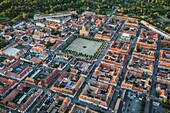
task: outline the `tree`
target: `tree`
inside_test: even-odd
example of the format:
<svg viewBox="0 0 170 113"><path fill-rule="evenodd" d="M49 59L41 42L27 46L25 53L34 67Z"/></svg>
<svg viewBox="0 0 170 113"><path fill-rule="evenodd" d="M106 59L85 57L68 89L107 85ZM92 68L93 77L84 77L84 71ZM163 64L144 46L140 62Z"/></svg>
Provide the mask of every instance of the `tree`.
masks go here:
<svg viewBox="0 0 170 113"><path fill-rule="evenodd" d="M11 26L15 23L12 21L8 22L9 25Z"/></svg>
<svg viewBox="0 0 170 113"><path fill-rule="evenodd" d="M168 99L166 98L164 98L163 101L165 104L168 104Z"/></svg>
<svg viewBox="0 0 170 113"><path fill-rule="evenodd" d="M4 47L9 44L9 42L2 38L0 38L0 49Z"/></svg>
<svg viewBox="0 0 170 113"><path fill-rule="evenodd" d="M53 44L49 41L46 41L45 44L47 47L51 46Z"/></svg>
<svg viewBox="0 0 170 113"><path fill-rule="evenodd" d="M52 33L52 35L61 35L61 32L56 30L54 30L50 33Z"/></svg>
<svg viewBox="0 0 170 113"><path fill-rule="evenodd" d="M170 26L169 26L165 28L166 31L170 33Z"/></svg>
<svg viewBox="0 0 170 113"><path fill-rule="evenodd" d="M40 31L46 33L47 32L46 29L45 30L44 28Z"/></svg>
<svg viewBox="0 0 170 113"><path fill-rule="evenodd" d="M85 9L88 11L91 9L88 7Z"/></svg>
<svg viewBox="0 0 170 113"><path fill-rule="evenodd" d="M71 17L74 18L78 18L78 15L76 14L72 14Z"/></svg>
<svg viewBox="0 0 170 113"><path fill-rule="evenodd" d="M18 46L21 47L22 47L22 44L19 43Z"/></svg>
<svg viewBox="0 0 170 113"><path fill-rule="evenodd" d="M54 64L54 68L58 68L59 66L59 64Z"/></svg>
<svg viewBox="0 0 170 113"><path fill-rule="evenodd" d="M105 56L105 59L108 59L108 56Z"/></svg>
<svg viewBox="0 0 170 113"><path fill-rule="evenodd" d="M71 70L70 67L67 71L68 72L72 71Z"/></svg>
<svg viewBox="0 0 170 113"><path fill-rule="evenodd" d="M142 46L138 46L140 47L137 47L137 52L141 52L142 50Z"/></svg>
<svg viewBox="0 0 170 113"><path fill-rule="evenodd" d="M102 0L102 2L106 2L106 0Z"/></svg>
<svg viewBox="0 0 170 113"><path fill-rule="evenodd" d="M22 17L25 21L28 17L28 13L27 15L24 11L22 14Z"/></svg>

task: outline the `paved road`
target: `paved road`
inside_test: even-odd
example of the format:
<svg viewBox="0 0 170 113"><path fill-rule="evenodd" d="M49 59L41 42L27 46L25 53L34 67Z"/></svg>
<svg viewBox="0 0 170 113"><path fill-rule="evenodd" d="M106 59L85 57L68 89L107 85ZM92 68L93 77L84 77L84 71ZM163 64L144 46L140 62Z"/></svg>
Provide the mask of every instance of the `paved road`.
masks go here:
<svg viewBox="0 0 170 113"><path fill-rule="evenodd" d="M100 28L96 29L92 36L93 38L98 31L99 30L101 30L99 29L103 27L104 24L105 26L105 24L112 16L119 8L118 6L115 6L115 9L108 17L99 27Z"/></svg>
<svg viewBox="0 0 170 113"><path fill-rule="evenodd" d="M114 93L112 102L111 103L110 108L113 109L116 103L117 99L118 96L121 90L121 85L123 81L127 70L127 66L132 56L133 51L135 47L136 43L137 40L141 31L141 28L143 27L139 26L136 36L134 43L132 44L131 45L130 51L129 51L127 59L125 60L123 68L121 73L119 77L119 81L116 87L116 89Z"/></svg>
<svg viewBox="0 0 170 113"><path fill-rule="evenodd" d="M115 33L115 34L112 38L110 42L107 42L107 48L106 46L104 50L101 55L100 53L99 60L98 60L95 61L94 68L87 74L87 78L85 78L85 81L81 87L76 94L74 98L73 100L72 98L72 104L76 103L80 103L86 106L90 106L89 107L96 110L97 109L103 112L107 112L101 108L96 107L98 106L90 105L88 104L83 102L79 102L78 98L82 91L86 85L86 81L89 81L93 72L94 72L95 68L100 64L101 60L105 54L106 51L109 47L112 41L116 40L118 36L118 33L124 23L124 21L118 28ZM70 66L70 61L65 68L55 76L47 87L42 87L36 86L26 83L28 87L29 86L32 87L36 89L41 89L43 90L43 94L44 94L49 91L50 91L50 88L59 77L61 73L62 73L67 70ZM99 28L99 29L94 32L97 33L100 28L107 22L118 9L117 5L115 9L112 13L111 13L105 21ZM50 55L51 59L52 60L56 59L55 58L54 54L58 52L59 49L57 49L57 50L53 52L47 51L48 55ZM36 66L35 64L35 69L42 69L44 68L42 64L37 64ZM71 104L68 108L68 112L70 110L71 106ZM18 84L19 84L24 81L22 80L17 83ZM13 110L12 111L13 113L17 113L17 111ZM18 86L16 85L15 87L10 90L12 90ZM117 97L117 95L115 92L114 96ZM38 102L36 101L30 108L36 103ZM59 48L63 46L63 44L59 47ZM73 34L69 36L70 38ZM29 111L30 111L30 109L26 110ZM9 109L7 108L5 107L5 109ZM110 112L112 111L108 111L108 113ZM8 92L6 95L9 94ZM72 57L75 58L75 56Z"/></svg>
<svg viewBox="0 0 170 113"><path fill-rule="evenodd" d="M159 34L157 42L157 46L155 56L154 64L154 68L152 76L151 88L150 91L149 96L154 97L155 91L156 93L156 89L157 75L158 67L159 59L161 44L161 37L163 37ZM153 106L151 101L149 111L152 113L152 110Z"/></svg>
<svg viewBox="0 0 170 113"><path fill-rule="evenodd" d="M92 74L97 66L101 63L101 59L104 57L105 53L109 47L112 41L115 41L113 40L117 39L118 33L124 23L124 21L118 28L116 31L114 36L112 37L110 42L108 43L107 41L107 45L99 56L97 60L95 60L95 64L92 70L87 74L87 78L85 79L85 83L82 85L80 89L77 93L72 101L72 104L78 103L82 103L80 104L87 106L92 109L96 110L97 109L103 112L107 112L101 108L100 108L96 106L87 104L88 103L80 102L78 99L78 98L85 86L87 81L89 81L92 75ZM118 9L118 7L116 7L116 8L105 21L99 28L98 30L96 30L94 35L95 37L95 35L101 27L107 22ZM70 110L72 105L70 105L67 110L68 111ZM109 110L108 110L108 113L112 112Z"/></svg>

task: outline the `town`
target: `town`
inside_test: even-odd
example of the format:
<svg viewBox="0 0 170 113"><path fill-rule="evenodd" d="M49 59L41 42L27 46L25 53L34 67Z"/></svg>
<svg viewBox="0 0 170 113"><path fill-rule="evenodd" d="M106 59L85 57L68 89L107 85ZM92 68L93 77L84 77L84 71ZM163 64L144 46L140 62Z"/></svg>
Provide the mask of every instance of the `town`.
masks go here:
<svg viewBox="0 0 170 113"><path fill-rule="evenodd" d="M98 14L94 12L86 11L78 15L76 11L63 12L54 14L35 14L33 19L27 22L23 21L12 26L0 24L0 113L58 113L143 113L161 113L170 112L170 35L145 21L125 16L119 16L113 15L118 8L117 6L116 9L108 15Z"/></svg>

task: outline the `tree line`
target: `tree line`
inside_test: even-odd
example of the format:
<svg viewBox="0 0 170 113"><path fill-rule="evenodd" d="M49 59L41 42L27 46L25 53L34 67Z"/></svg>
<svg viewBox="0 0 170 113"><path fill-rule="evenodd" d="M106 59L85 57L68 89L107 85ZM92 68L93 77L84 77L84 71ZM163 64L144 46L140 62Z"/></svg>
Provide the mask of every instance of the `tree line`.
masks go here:
<svg viewBox="0 0 170 113"><path fill-rule="evenodd" d="M98 13L106 14L107 10L112 11L110 10L114 10L114 5L119 6L120 10L119 9L119 13L122 13L122 15L126 15L130 16L139 17L143 16L143 18L152 24L152 23L156 23L161 27L162 23L157 23L160 20L158 20L160 16L162 16L166 18L170 18L170 0L0 0L0 23L8 23L12 24L16 22L17 21L27 20L28 18L32 18L35 13L44 13L48 14L49 13L53 13L62 11L75 10L79 13L83 12L85 10L89 10ZM164 24L168 25L169 24L165 23ZM165 28L162 29L165 30Z"/></svg>

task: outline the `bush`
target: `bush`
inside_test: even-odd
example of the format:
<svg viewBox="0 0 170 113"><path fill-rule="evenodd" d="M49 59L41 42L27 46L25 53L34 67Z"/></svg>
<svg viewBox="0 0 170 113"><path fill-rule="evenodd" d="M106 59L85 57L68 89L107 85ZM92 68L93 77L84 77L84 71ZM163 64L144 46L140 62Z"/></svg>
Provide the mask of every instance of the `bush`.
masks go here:
<svg viewBox="0 0 170 113"><path fill-rule="evenodd" d="M105 56L105 59L108 59L108 56Z"/></svg>

